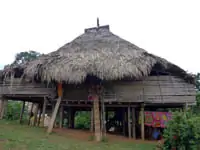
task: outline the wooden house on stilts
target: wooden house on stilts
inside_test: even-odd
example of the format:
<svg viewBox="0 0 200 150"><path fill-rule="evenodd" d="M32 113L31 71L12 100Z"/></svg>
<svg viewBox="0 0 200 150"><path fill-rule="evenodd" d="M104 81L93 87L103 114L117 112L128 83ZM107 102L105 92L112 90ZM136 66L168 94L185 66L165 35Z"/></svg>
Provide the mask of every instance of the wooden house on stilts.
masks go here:
<svg viewBox="0 0 200 150"><path fill-rule="evenodd" d="M160 108L168 108L175 107L180 108L186 105L193 104L195 100L196 93L194 83L194 78L179 67L171 63L164 59L149 53L143 49L117 36L110 31L109 26L98 26L93 28L85 29L85 33L76 38L71 42L66 44L54 52L41 56L37 59L22 66L11 67L8 71L4 70L3 78L4 84L0 87L1 91L2 99L16 99L38 103L41 107L43 116L46 109L46 104L54 106L51 121L48 127L48 132L52 131L56 116L60 107L60 127L62 127L63 117L63 111L67 111L69 128L74 128L74 118L75 112L84 110L91 111L91 131L95 133L96 140L100 141L102 134L108 131L109 125L108 112L111 111L115 112L115 118L114 122L119 126L119 132L131 138L140 138L145 139L144 110L156 110ZM12 86L7 85L8 76L13 79ZM13 82L20 78L19 85ZM140 122L138 124L139 116L140 111Z"/></svg>

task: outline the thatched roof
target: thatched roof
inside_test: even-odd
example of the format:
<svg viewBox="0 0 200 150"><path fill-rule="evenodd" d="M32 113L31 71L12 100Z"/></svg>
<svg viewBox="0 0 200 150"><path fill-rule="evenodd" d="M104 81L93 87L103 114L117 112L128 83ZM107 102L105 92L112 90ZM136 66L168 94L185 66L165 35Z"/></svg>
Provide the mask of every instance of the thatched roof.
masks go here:
<svg viewBox="0 0 200 150"><path fill-rule="evenodd" d="M36 60L29 62L26 66L24 70L24 74L30 77L37 76L41 78L41 80L46 81L56 80L57 81L64 81L68 83L80 83L84 81L88 75L93 75L103 80L117 80L122 79L126 77L138 79L149 75L155 65L159 65L162 69L167 71L174 75L179 76L185 79L189 80L190 76L182 69L166 60L159 57L151 54L139 47L115 35L109 30L109 26L102 26L102 27L86 29L84 34L81 35L75 39L71 42L66 44L60 48L56 51L46 55L41 56Z"/></svg>

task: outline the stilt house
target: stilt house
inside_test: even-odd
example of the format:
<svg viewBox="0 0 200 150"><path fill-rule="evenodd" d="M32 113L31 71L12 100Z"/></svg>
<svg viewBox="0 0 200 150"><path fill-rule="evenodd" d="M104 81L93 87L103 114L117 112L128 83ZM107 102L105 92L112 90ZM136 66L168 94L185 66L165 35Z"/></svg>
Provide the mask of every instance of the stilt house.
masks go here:
<svg viewBox="0 0 200 150"><path fill-rule="evenodd" d="M108 111L114 111L116 116L115 122L122 128L118 129L120 133L133 138L139 137L145 139L144 110L156 110L160 108L182 107L186 105L195 103L195 99L196 93L194 83L194 78L184 70L162 58L149 53L145 50L121 38L110 31L109 26L100 26L92 28L86 29L84 33L60 48L56 51L39 57L39 58L24 65L13 67L9 70L3 70L1 92L2 99L7 99L29 101L41 104L47 100L49 105L54 106L53 113L51 119L51 124L48 128L48 132L51 132L55 118L59 107L63 118L62 111L68 111L69 127L74 128L74 116L75 112L84 110L91 111L91 131L94 131L97 140L100 140L101 133L108 131ZM139 116L139 112L141 112L141 122L138 124Z"/></svg>

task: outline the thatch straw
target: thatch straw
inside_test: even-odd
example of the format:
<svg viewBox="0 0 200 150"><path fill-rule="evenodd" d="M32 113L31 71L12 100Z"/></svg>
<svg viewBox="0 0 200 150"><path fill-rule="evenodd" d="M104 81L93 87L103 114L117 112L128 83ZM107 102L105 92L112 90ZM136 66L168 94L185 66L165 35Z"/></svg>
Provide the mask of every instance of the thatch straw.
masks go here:
<svg viewBox="0 0 200 150"><path fill-rule="evenodd" d="M179 75L183 78L187 77L187 73L182 69L176 66L161 58L148 53L144 50L129 42L117 36L110 32L108 25L103 27L95 28L85 30L85 33L78 37L74 40L72 42L68 43L56 51L51 53L47 55L41 56L36 60L29 62L26 66L24 72L25 75L31 77L36 76L40 77L44 81L49 81L53 80L60 81L64 81L68 83L80 83L84 81L87 75L93 75L98 77L103 80L118 80L127 77L138 79L149 75L152 69L156 64L160 64L164 70L168 70L170 72L175 75Z"/></svg>

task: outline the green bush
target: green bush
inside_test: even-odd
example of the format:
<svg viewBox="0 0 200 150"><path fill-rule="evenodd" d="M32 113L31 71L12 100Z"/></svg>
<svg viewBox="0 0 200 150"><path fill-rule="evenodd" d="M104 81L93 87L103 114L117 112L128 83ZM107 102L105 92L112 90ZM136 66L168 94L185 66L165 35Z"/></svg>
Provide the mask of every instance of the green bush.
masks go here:
<svg viewBox="0 0 200 150"><path fill-rule="evenodd" d="M8 101L7 107L4 115L4 119L9 120L19 120L20 116L20 114L22 107L23 103L22 102L14 101ZM26 118L28 114L26 106L25 109L24 116L22 117Z"/></svg>
<svg viewBox="0 0 200 150"><path fill-rule="evenodd" d="M75 128L82 129L89 129L90 127L90 112L85 112L87 111L83 112L78 112L75 117Z"/></svg>
<svg viewBox="0 0 200 150"><path fill-rule="evenodd" d="M196 114L200 114L200 95L199 92L196 96L196 105L194 106L192 106L192 112Z"/></svg>
<svg viewBox="0 0 200 150"><path fill-rule="evenodd" d="M165 141L164 144L164 149L166 150L170 150L175 147L178 149L182 149L189 150L198 149L198 148L200 141L200 116L198 116L194 114L191 112L176 112L172 114L174 115L173 116L172 120L168 122L167 127L164 131L164 136L163 136Z"/></svg>

